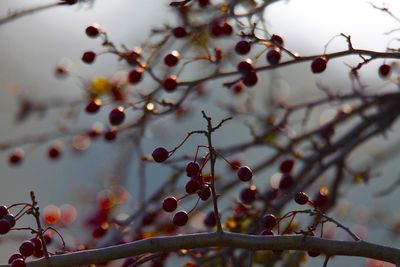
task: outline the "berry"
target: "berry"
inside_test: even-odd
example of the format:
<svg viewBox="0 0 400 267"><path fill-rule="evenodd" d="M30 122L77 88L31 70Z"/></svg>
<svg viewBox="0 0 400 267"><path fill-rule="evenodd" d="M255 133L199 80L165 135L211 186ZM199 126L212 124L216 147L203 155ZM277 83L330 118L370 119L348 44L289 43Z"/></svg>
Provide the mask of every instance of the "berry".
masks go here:
<svg viewBox="0 0 400 267"><path fill-rule="evenodd" d="M85 110L87 113L92 114L97 113L99 110L101 106L101 100L97 98L98 99L95 99L91 101L86 105Z"/></svg>
<svg viewBox="0 0 400 267"><path fill-rule="evenodd" d="M187 223L188 219L188 216L186 212L184 211L180 211L176 213L173 218L173 224L175 224L177 226L183 226Z"/></svg>
<svg viewBox="0 0 400 267"><path fill-rule="evenodd" d="M97 25L92 25L88 26L85 30L86 35L92 38L94 38L98 36L100 32L99 26Z"/></svg>
<svg viewBox="0 0 400 267"><path fill-rule="evenodd" d="M231 25L229 23L225 22L224 24L223 22L222 29L222 33L225 35L231 35L233 33L233 29Z"/></svg>
<svg viewBox="0 0 400 267"><path fill-rule="evenodd" d="M272 214L265 214L262 219L264 225L267 229L271 229L276 225L277 221L276 216Z"/></svg>
<svg viewBox="0 0 400 267"><path fill-rule="evenodd" d="M284 42L281 36L274 34L272 35L270 40L274 43L279 45L282 46L284 45Z"/></svg>
<svg viewBox="0 0 400 267"><path fill-rule="evenodd" d="M9 213L7 207L5 206L0 206L0 219L4 217L3 216Z"/></svg>
<svg viewBox="0 0 400 267"><path fill-rule="evenodd" d="M32 255L34 251L34 244L30 241L25 241L20 245L19 250L20 252L24 257L28 257Z"/></svg>
<svg viewBox="0 0 400 267"><path fill-rule="evenodd" d="M242 81L246 86L251 87L255 85L258 81L258 77L256 72L253 71L247 74L243 77L242 76Z"/></svg>
<svg viewBox="0 0 400 267"><path fill-rule="evenodd" d="M133 70L129 72L128 77L128 79L129 83L134 84L138 83L142 78L143 72L141 70L137 69L133 69Z"/></svg>
<svg viewBox="0 0 400 267"><path fill-rule="evenodd" d="M7 221L10 225L11 228L15 226L16 222L15 216L12 214L7 214L3 216L2 219Z"/></svg>
<svg viewBox="0 0 400 267"><path fill-rule="evenodd" d="M381 78L388 78L390 76L391 72L391 66L387 64L384 64L379 67L379 74Z"/></svg>
<svg viewBox="0 0 400 267"><path fill-rule="evenodd" d="M266 58L269 64L274 65L278 64L281 58L281 54L278 48L274 48L269 50L266 56Z"/></svg>
<svg viewBox="0 0 400 267"><path fill-rule="evenodd" d="M84 52L81 58L83 62L89 64L93 63L96 57L96 54L92 51L87 51L85 52Z"/></svg>
<svg viewBox="0 0 400 267"><path fill-rule="evenodd" d="M198 174L200 170L200 165L196 162L189 162L186 167L186 174L188 177L192 177Z"/></svg>
<svg viewBox="0 0 400 267"><path fill-rule="evenodd" d="M243 83L241 82L237 82L239 83L235 83L232 87L232 91L236 94L240 94L243 91L244 87Z"/></svg>
<svg viewBox="0 0 400 267"><path fill-rule="evenodd" d="M116 126L122 124L125 119L124 107L120 106L115 108L109 113L109 121L111 125Z"/></svg>
<svg viewBox="0 0 400 267"><path fill-rule="evenodd" d="M98 227L94 229L93 229L92 233L92 237L96 239L103 237L107 232L107 229L104 228L100 226Z"/></svg>
<svg viewBox="0 0 400 267"><path fill-rule="evenodd" d="M17 165L21 163L24 157L24 151L21 149L17 149L12 153L11 153L8 159L10 165Z"/></svg>
<svg viewBox="0 0 400 267"><path fill-rule="evenodd" d="M168 212L172 212L172 211L176 210L177 206L178 203L176 198L174 197L168 197L164 199L163 203L163 207L164 211Z"/></svg>
<svg viewBox="0 0 400 267"><path fill-rule="evenodd" d="M13 260L10 266L13 267L26 267L26 264L23 258L18 258L14 260Z"/></svg>
<svg viewBox="0 0 400 267"><path fill-rule="evenodd" d="M206 186L204 187L198 192L198 196L199 196L201 200L205 201L208 200L211 195L211 191L210 187Z"/></svg>
<svg viewBox="0 0 400 267"><path fill-rule="evenodd" d="M17 253L16 253L11 256L10 257L8 261L9 264L11 264L14 260L19 259L23 259L23 256L21 254Z"/></svg>
<svg viewBox="0 0 400 267"><path fill-rule="evenodd" d="M46 245L50 245L52 242L52 238L51 234L47 233L43 235L43 239L44 239Z"/></svg>
<svg viewBox="0 0 400 267"><path fill-rule="evenodd" d="M241 54L239 55L244 55L248 53L251 49L251 45L248 41L244 40L240 40L235 46L235 49L236 53Z"/></svg>
<svg viewBox="0 0 400 267"><path fill-rule="evenodd" d="M154 161L159 162L157 163L163 162L167 159L169 155L168 151L164 148L162 147L158 147L152 152L152 156L154 160Z"/></svg>
<svg viewBox="0 0 400 267"><path fill-rule="evenodd" d="M0 222L0 235L2 235L6 234L10 231L11 227L9 222L7 220L3 219L1 219Z"/></svg>
<svg viewBox="0 0 400 267"><path fill-rule="evenodd" d="M289 174L283 174L283 176L282 176L279 184L279 188L282 190L286 190L292 187L294 181L293 177Z"/></svg>
<svg viewBox="0 0 400 267"><path fill-rule="evenodd" d="M319 252L311 251L307 251L307 254L311 257L316 257L320 255L320 253Z"/></svg>
<svg viewBox="0 0 400 267"><path fill-rule="evenodd" d="M313 60L311 65L311 69L313 73L321 73L326 69L327 63L327 59L324 57L318 57Z"/></svg>
<svg viewBox="0 0 400 267"><path fill-rule="evenodd" d="M312 201L314 206L317 207L321 208L325 207L328 203L328 190L326 187L322 187L316 194L313 199L313 201Z"/></svg>
<svg viewBox="0 0 400 267"><path fill-rule="evenodd" d="M210 33L213 37L218 37L222 35L223 35L223 31L222 27L219 22L214 22L210 24L210 29L209 27Z"/></svg>
<svg viewBox="0 0 400 267"><path fill-rule="evenodd" d="M210 211L206 216L204 219L204 222L205 226L210 227L210 228L216 226L217 222L216 217L214 211Z"/></svg>
<svg viewBox="0 0 400 267"><path fill-rule="evenodd" d="M292 170L294 166L295 161L293 159L287 158L288 159L284 159L281 163L279 167L281 173L290 173Z"/></svg>
<svg viewBox="0 0 400 267"><path fill-rule="evenodd" d="M163 84L164 89L168 92L171 92L175 90L177 86L177 79L175 75L171 75L173 76L167 77L168 78L164 79Z"/></svg>
<svg viewBox="0 0 400 267"><path fill-rule="evenodd" d="M166 65L170 67L177 65L178 61L179 61L180 55L178 51L175 50L165 56L164 59L165 66Z"/></svg>
<svg viewBox="0 0 400 267"><path fill-rule="evenodd" d="M240 180L245 182L251 180L253 176L253 174L251 170L248 166L241 166L237 172L237 175Z"/></svg>
<svg viewBox="0 0 400 267"><path fill-rule="evenodd" d="M307 203L309 199L308 195L304 192L298 192L295 196L295 202L300 205L303 205Z"/></svg>
<svg viewBox="0 0 400 267"><path fill-rule="evenodd" d="M188 194L192 194L199 190L200 188L201 190L201 185L198 181L194 179L191 179L186 183L185 188L185 189Z"/></svg>
<svg viewBox="0 0 400 267"><path fill-rule="evenodd" d="M243 75L247 75L249 73L254 71L254 67L252 63L251 59L247 59L244 61L242 61L238 63L237 68L239 72Z"/></svg>
<svg viewBox="0 0 400 267"><path fill-rule="evenodd" d="M59 158L61 154L61 150L60 146L56 144L57 145L53 145L48 149L47 153L49 158L53 160L55 160Z"/></svg>
<svg viewBox="0 0 400 267"><path fill-rule="evenodd" d="M179 26L175 28L172 31L173 35L177 38L183 38L187 36L187 32L185 28L181 26Z"/></svg>
<svg viewBox="0 0 400 267"><path fill-rule="evenodd" d="M116 139L117 135L117 131L115 130L107 130L104 134L104 139L107 141L112 141Z"/></svg>
<svg viewBox="0 0 400 267"><path fill-rule="evenodd" d="M273 236L275 234L270 230L272 229L267 229L263 230L260 234L261 235L269 235Z"/></svg>
<svg viewBox="0 0 400 267"><path fill-rule="evenodd" d="M30 240L34 245L35 251L40 250L41 250L42 247L42 243L40 239L36 237L32 238Z"/></svg>
<svg viewBox="0 0 400 267"><path fill-rule="evenodd" d="M257 190L255 186L250 186L252 187L244 188L241 192L240 197L243 203L248 204L250 204L256 200L257 194Z"/></svg>
<svg viewBox="0 0 400 267"><path fill-rule="evenodd" d="M210 0L198 0L198 2L199 6L203 8L210 4Z"/></svg>

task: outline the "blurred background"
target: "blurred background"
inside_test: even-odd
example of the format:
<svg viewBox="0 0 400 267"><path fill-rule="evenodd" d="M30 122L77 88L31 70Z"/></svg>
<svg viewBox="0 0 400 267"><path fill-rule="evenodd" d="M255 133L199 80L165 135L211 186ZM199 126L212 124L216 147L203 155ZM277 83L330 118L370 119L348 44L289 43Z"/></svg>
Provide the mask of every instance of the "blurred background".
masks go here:
<svg viewBox="0 0 400 267"><path fill-rule="evenodd" d="M79 112L73 126L79 129L90 127L94 121L107 122L107 109L92 117L83 112L83 105L77 105L75 110L66 109L62 104L43 114L35 114L18 123L16 117L21 107L21 99L26 98L41 103L80 101L84 95L85 84L97 75L111 76L128 67L107 54L99 57L93 65L85 65L80 59L82 52L88 50L103 51L99 40L87 38L84 32L87 25L98 23L116 45L139 46L146 38L152 28L165 24L176 25L176 19L167 1L159 0L136 1L122 0L96 0L91 3L53 8L23 17L0 26L0 144L5 144L26 136L35 136L53 132L63 126L70 126L64 118L67 112ZM47 158L47 148L60 138L37 145L23 146L27 154L23 164L17 167L8 166L8 156L12 149L3 150L0 154L0 204L8 205L19 202L29 201L29 192L33 189L42 208L52 204L58 206L69 203L78 209L78 219L71 231L79 231L79 222L95 200L96 194L111 177L123 173L130 177L127 187L133 206L138 192L137 156L132 154L131 148L120 142L111 144L98 140L84 153L67 147L60 160L53 162ZM342 33L351 35L354 47L381 51L385 51L389 42L395 47L396 32L390 34L386 33L399 27L399 22L388 15L373 8L368 1L358 0L293 0L277 2L269 7L264 14L268 32L282 35L287 48L302 55L323 54L325 45L336 35ZM388 229L398 218L397 192L381 198L372 197L373 193L391 184L398 176L398 157L379 166L380 178L345 189L346 197L342 199L341 208L352 210L343 219L351 228L367 233L366 240L386 244L398 244ZM347 57L332 60L327 71L317 76L311 74L308 64L299 64L262 74L260 83L245 94L260 99L260 106L265 105L268 94L266 88L270 86L279 89L281 97L297 100L312 98L317 94L316 84L328 85L330 89L345 92L351 85L346 64L353 64L358 61L357 57ZM223 80L216 80L207 85L218 90L204 100L197 103L189 120L173 121L178 127L171 125L171 118L162 119L150 127L143 137L145 153L150 153L155 146L174 147L188 131L201 128L205 125L198 111L206 109L217 121L227 115L217 107L219 102L236 101L230 92L222 87ZM363 67L360 73L362 82L369 88L380 90L392 90L397 88L390 83L381 81L376 71L383 60L376 60ZM242 121L236 120L229 124L215 138L215 143L222 146L246 139L249 133ZM0 19L10 12L50 3L44 0L1 0L0 5ZM388 134L388 140L375 140L356 153L360 160L368 160L374 152L379 151L398 136L395 130ZM17 234L15 243L0 235L0 263L5 263L10 255L17 250L21 234ZM163 168L152 168L148 169L147 193L151 193L155 186L161 183L164 173ZM365 260L339 257L330 260L330 265L364 266ZM73 75L61 79L54 75L54 68L61 64L69 64ZM343 38L336 37L327 48L327 53L347 48L347 44ZM385 216L384 225L367 229L363 226L372 216ZM205 142L200 138L195 137L184 147L184 151L194 151L195 144ZM400 2L393 0L386 0L386 4L400 15ZM250 165L259 152L240 156ZM322 259L310 259L309 266L322 266ZM239 38L228 39L223 46L233 46ZM382 1L370 1L378 6L382 5ZM385 214L372 213L379 210ZM267 178L273 173L264 173Z"/></svg>

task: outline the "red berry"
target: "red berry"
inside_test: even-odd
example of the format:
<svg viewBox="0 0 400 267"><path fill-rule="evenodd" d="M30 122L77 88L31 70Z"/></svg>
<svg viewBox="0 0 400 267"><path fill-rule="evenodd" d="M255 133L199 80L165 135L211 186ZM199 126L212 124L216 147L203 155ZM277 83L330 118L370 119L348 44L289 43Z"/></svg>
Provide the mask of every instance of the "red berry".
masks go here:
<svg viewBox="0 0 400 267"><path fill-rule="evenodd" d="M142 78L143 73L144 72L138 69L133 69L133 70L129 72L128 77L128 79L129 83L134 84L138 83Z"/></svg>
<svg viewBox="0 0 400 267"><path fill-rule="evenodd" d="M231 35L233 33L233 29L231 25L229 23L225 22L224 24L223 22L222 29L222 33L225 35Z"/></svg>
<svg viewBox="0 0 400 267"><path fill-rule="evenodd" d="M263 217L263 222L264 226L268 229L271 229L276 225L277 221L276 216L272 214L265 214Z"/></svg>
<svg viewBox="0 0 400 267"><path fill-rule="evenodd" d="M263 230L260 234L261 235L269 235L273 236L275 234L270 230L272 229L267 229Z"/></svg>
<svg viewBox="0 0 400 267"><path fill-rule="evenodd" d="M388 78L390 76L391 72L391 66L387 64L384 64L379 67L379 74L381 78Z"/></svg>
<svg viewBox="0 0 400 267"><path fill-rule="evenodd" d="M210 24L210 34L214 37L218 37L222 35L223 34L223 30L221 24L218 22L214 22Z"/></svg>
<svg viewBox="0 0 400 267"><path fill-rule="evenodd" d="M40 250L42 248L42 244L41 240L37 237L33 237L35 238L31 238L30 240L34 245L35 251L38 250Z"/></svg>
<svg viewBox="0 0 400 267"><path fill-rule="evenodd" d="M8 224L9 222L11 228L15 226L16 222L15 216L12 214L9 213L5 215L1 218L4 220L8 221Z"/></svg>
<svg viewBox="0 0 400 267"><path fill-rule="evenodd" d="M19 250L20 252L24 257L28 257L32 255L34 251L34 244L30 241L25 241L20 245Z"/></svg>
<svg viewBox="0 0 400 267"><path fill-rule="evenodd" d="M254 71L254 67L252 63L251 59L247 59L244 61L242 61L238 63L237 68L239 72L243 75L247 75L249 73Z"/></svg>
<svg viewBox="0 0 400 267"><path fill-rule="evenodd" d="M188 219L188 216L186 212L184 211L180 211L176 213L173 218L173 224L175 224L177 226L183 226L187 223Z"/></svg>
<svg viewBox="0 0 400 267"><path fill-rule="evenodd" d="M11 264L14 260L19 259L23 259L23 256L21 254L17 253L15 254L14 254L11 256L10 257L8 261L8 264Z"/></svg>
<svg viewBox="0 0 400 267"><path fill-rule="evenodd" d="M163 203L163 207L164 211L168 212L172 212L173 211L177 208L177 203L178 205L177 199L174 197L168 197L164 199Z"/></svg>
<svg viewBox="0 0 400 267"><path fill-rule="evenodd" d="M233 160L230 162L230 166L231 170L235 171L239 170L239 169L241 166L241 162L238 160Z"/></svg>
<svg viewBox="0 0 400 267"><path fill-rule="evenodd" d="M294 181L293 177L289 174L283 174L280 181L279 186L280 189L282 190L286 190L292 187L294 182Z"/></svg>
<svg viewBox="0 0 400 267"><path fill-rule="evenodd" d="M152 156L154 160L154 161L159 162L157 163L163 162L167 159L169 155L168 151L164 148L162 147L158 147L152 152Z"/></svg>
<svg viewBox="0 0 400 267"><path fill-rule="evenodd" d="M175 90L177 86L177 77L175 75L171 75L173 76L167 77L168 78L164 79L163 84L164 87L167 92L171 92Z"/></svg>
<svg viewBox="0 0 400 267"><path fill-rule="evenodd" d="M179 26L175 28L172 31L173 35L177 38L183 38L187 36L187 32L185 28L181 26Z"/></svg>
<svg viewBox="0 0 400 267"><path fill-rule="evenodd" d="M313 60L311 65L311 69L313 73L321 73L326 69L327 63L327 59L324 57L318 57Z"/></svg>
<svg viewBox="0 0 400 267"><path fill-rule="evenodd" d="M171 67L177 65L178 61L179 61L180 55L178 51L175 50L165 56L164 58L164 62L167 66Z"/></svg>
<svg viewBox="0 0 400 267"><path fill-rule="evenodd" d="M201 200L205 201L209 199L211 195L211 190L209 186L205 186L198 192L198 196L199 196Z"/></svg>
<svg viewBox="0 0 400 267"><path fill-rule="evenodd" d="M251 87L258 83L258 77L256 72L252 71L247 74L241 79L243 83L244 84L249 87Z"/></svg>
<svg viewBox="0 0 400 267"><path fill-rule="evenodd" d="M315 207L324 208L328 203L328 190L326 187L322 187L316 194L314 197L312 202Z"/></svg>
<svg viewBox="0 0 400 267"><path fill-rule="evenodd" d="M25 263L24 259L20 258L16 258L18 259L13 260L10 266L13 267L26 267L26 263Z"/></svg>
<svg viewBox="0 0 400 267"><path fill-rule="evenodd" d="M52 242L52 238L51 234L46 233L46 234L43 235L44 240L46 244L46 245L50 245Z"/></svg>
<svg viewBox="0 0 400 267"><path fill-rule="evenodd" d="M21 149L17 149L12 153L11 153L8 159L10 165L17 165L21 163L24 157L24 151Z"/></svg>
<svg viewBox="0 0 400 267"><path fill-rule="evenodd" d="M109 121L111 125L116 126L122 124L125 119L124 107L120 106L115 108L109 113Z"/></svg>
<svg viewBox="0 0 400 267"><path fill-rule="evenodd" d="M203 8L210 4L210 0L198 0L198 2L199 6Z"/></svg>
<svg viewBox="0 0 400 267"><path fill-rule="evenodd" d="M0 206L0 219L4 217L3 216L9 213L7 207L5 206Z"/></svg>
<svg viewBox="0 0 400 267"><path fill-rule="evenodd" d="M93 63L96 57L96 54L92 51L87 51L85 52L84 52L81 58L83 62L88 63L86 64L90 64Z"/></svg>
<svg viewBox="0 0 400 267"><path fill-rule="evenodd" d="M88 26L85 30L86 35L93 38L98 36L100 32L99 26L97 25L92 25Z"/></svg>
<svg viewBox="0 0 400 267"><path fill-rule="evenodd" d="M274 65L278 64L281 58L281 54L278 48L274 48L269 50L266 56L266 58L269 64Z"/></svg>
<svg viewBox="0 0 400 267"><path fill-rule="evenodd" d="M311 251L307 251L307 254L311 257L316 257L320 255L320 253L319 252Z"/></svg>
<svg viewBox="0 0 400 267"><path fill-rule="evenodd" d="M238 82L236 83L232 86L232 90L235 94L239 94L243 91L244 87L243 83L242 82Z"/></svg>
<svg viewBox="0 0 400 267"><path fill-rule="evenodd" d="M238 178L242 181L248 181L252 179L253 175L253 174L251 170L248 166L242 166L238 169L237 174Z"/></svg>
<svg viewBox="0 0 400 267"><path fill-rule="evenodd" d="M201 189L202 186L201 185L198 181L194 179L190 179L186 184L185 186L185 190L188 194L192 194L196 192Z"/></svg>
<svg viewBox="0 0 400 267"><path fill-rule="evenodd" d="M272 35L270 40L274 43L279 45L282 46L284 45L284 42L281 36L274 34Z"/></svg>
<svg viewBox="0 0 400 267"><path fill-rule="evenodd" d="M107 232L107 229L104 228L100 226L98 227L94 229L93 229L92 233L92 237L96 239L103 237Z"/></svg>
<svg viewBox="0 0 400 267"><path fill-rule="evenodd" d="M307 203L309 199L308 195L304 192L298 192L295 196L295 202L300 205L303 205Z"/></svg>
<svg viewBox="0 0 400 267"><path fill-rule="evenodd" d="M216 226L217 222L216 217L214 211L210 211L206 216L204 219L204 222L205 226L210 227L210 228Z"/></svg>
<svg viewBox="0 0 400 267"><path fill-rule="evenodd" d="M290 173L292 170L294 166L295 161L293 159L289 158L285 159L281 162L281 163L279 167L281 173Z"/></svg>
<svg viewBox="0 0 400 267"><path fill-rule="evenodd" d="M198 174L200 170L200 165L196 162L189 162L186 167L186 174L188 177L192 177Z"/></svg>
<svg viewBox="0 0 400 267"><path fill-rule="evenodd" d="M91 101L86 105L85 110L86 112L90 114L97 113L99 110L101 106L101 100L99 99L95 99Z"/></svg>
<svg viewBox="0 0 400 267"><path fill-rule="evenodd" d="M61 149L60 145L56 144L54 145L53 145L48 149L47 153L49 158L53 160L54 160L58 159L61 155Z"/></svg>
<svg viewBox="0 0 400 267"><path fill-rule="evenodd" d="M242 190L240 195L242 202L246 204L250 204L256 200L257 196L257 190L255 186L250 186L252 187L245 188Z"/></svg>
<svg viewBox="0 0 400 267"><path fill-rule="evenodd" d="M11 227L9 222L7 220L3 219L1 219L0 222L0 235L2 235L6 234L10 231Z"/></svg>
<svg viewBox="0 0 400 267"><path fill-rule="evenodd" d="M244 40L240 40L235 46L235 49L236 53L241 54L239 55L244 55L248 53L251 49L251 45L248 41Z"/></svg>
<svg viewBox="0 0 400 267"><path fill-rule="evenodd" d="M104 139L107 141L112 141L116 139L117 135L117 131L115 130L107 130L104 134Z"/></svg>

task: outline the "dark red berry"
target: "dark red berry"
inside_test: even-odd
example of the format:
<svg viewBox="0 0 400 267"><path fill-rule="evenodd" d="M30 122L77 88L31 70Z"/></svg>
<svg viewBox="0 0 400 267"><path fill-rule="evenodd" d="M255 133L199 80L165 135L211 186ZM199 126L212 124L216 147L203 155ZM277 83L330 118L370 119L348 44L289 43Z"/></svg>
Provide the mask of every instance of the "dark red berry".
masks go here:
<svg viewBox="0 0 400 267"><path fill-rule="evenodd" d="M186 183L185 187L185 191L189 194L192 194L196 192L201 189L202 186L201 185L196 179L191 179Z"/></svg>
<svg viewBox="0 0 400 267"><path fill-rule="evenodd" d="M266 58L269 64L274 65L278 64L281 58L281 53L278 48L271 48L267 53Z"/></svg>
<svg viewBox="0 0 400 267"><path fill-rule="evenodd" d="M20 258L18 258L13 261L12 262L10 266L13 267L26 267L26 263L25 263L24 259Z"/></svg>
<svg viewBox="0 0 400 267"><path fill-rule="evenodd" d="M157 163L163 162L167 159L169 155L168 151L164 148L163 147L159 147L153 150L155 151L152 152L152 156L154 160L154 161L159 162Z"/></svg>
<svg viewBox="0 0 400 267"><path fill-rule="evenodd" d="M290 173L292 170L294 166L295 162L293 159L289 158L285 159L280 163L280 164L279 168L281 173Z"/></svg>
<svg viewBox="0 0 400 267"><path fill-rule="evenodd" d="M3 216L9 213L7 207L3 205L1 206L0 207L0 219L4 217Z"/></svg>
<svg viewBox="0 0 400 267"><path fill-rule="evenodd" d="M243 92L244 86L242 82L239 82L235 83L232 87L232 89L233 93L237 94L241 94L239 93Z"/></svg>
<svg viewBox="0 0 400 267"><path fill-rule="evenodd" d="M93 63L96 57L96 54L92 51L87 51L85 52L84 52L81 58L83 62L88 63L86 64L90 64Z"/></svg>
<svg viewBox="0 0 400 267"><path fill-rule="evenodd" d="M209 199L211 195L211 190L209 186L205 186L198 192L198 196L199 196L201 200L205 201Z"/></svg>
<svg viewBox="0 0 400 267"><path fill-rule="evenodd" d="M0 219L0 235L2 235L6 234L10 231L11 227L9 222L8 221L4 219Z"/></svg>
<svg viewBox="0 0 400 267"><path fill-rule="evenodd" d="M268 235L273 236L274 234L271 229L267 229L263 230L260 234L261 235Z"/></svg>
<svg viewBox="0 0 400 267"><path fill-rule="evenodd" d="M8 261L8 264L10 264L16 259L23 259L23 256L21 254L17 253L16 253L11 256L10 257Z"/></svg>
<svg viewBox="0 0 400 267"><path fill-rule="evenodd" d="M304 192L298 192L295 196L295 202L300 205L303 205L307 203L309 199L308 195Z"/></svg>
<svg viewBox="0 0 400 267"><path fill-rule="evenodd" d="M97 25L92 25L88 26L85 30L85 34L86 32L87 36L94 38L98 36L100 32L99 26Z"/></svg>
<svg viewBox="0 0 400 267"><path fill-rule="evenodd" d="M222 35L223 34L223 30L221 24L218 22L214 22L210 24L210 32L211 36L216 37L218 37Z"/></svg>
<svg viewBox="0 0 400 267"><path fill-rule="evenodd" d="M111 125L116 126L122 124L125 119L124 107L120 106L115 108L109 113L109 121Z"/></svg>
<svg viewBox="0 0 400 267"><path fill-rule="evenodd" d="M92 114L97 113L99 110L101 106L101 100L99 99L95 99L91 101L86 105L85 110L87 113Z"/></svg>
<svg viewBox="0 0 400 267"><path fill-rule="evenodd" d="M268 229L271 229L276 225L277 221L276 216L273 214L265 214L262 219L264 226L265 227Z"/></svg>
<svg viewBox="0 0 400 267"><path fill-rule="evenodd" d="M189 162L186 167L186 174L188 177L192 177L198 174L200 170L200 165L196 162Z"/></svg>
<svg viewBox="0 0 400 267"><path fill-rule="evenodd" d="M311 251L307 251L307 254L311 257L316 257L320 255L320 253L319 252Z"/></svg>
<svg viewBox="0 0 400 267"><path fill-rule="evenodd" d="M41 240L37 237L33 237L35 238L31 238L30 240L34 245L35 252L37 250L40 250L42 248L42 244Z"/></svg>
<svg viewBox="0 0 400 267"><path fill-rule="evenodd" d="M21 149L16 149L15 151L10 154L8 160L10 165L17 165L21 163L24 157L24 151Z"/></svg>
<svg viewBox="0 0 400 267"><path fill-rule="evenodd" d="M142 223L144 226L153 224L156 218L157 214L158 213L153 212L149 212L145 214L142 219Z"/></svg>
<svg viewBox="0 0 400 267"><path fill-rule="evenodd" d="M241 166L241 162L238 160L233 160L230 162L230 166L231 170L235 171L239 170L239 169Z"/></svg>
<svg viewBox="0 0 400 267"><path fill-rule="evenodd" d="M239 55L244 55L248 53L251 49L251 45L248 41L244 40L240 40L235 46L235 49L236 53L241 54Z"/></svg>
<svg viewBox="0 0 400 267"><path fill-rule="evenodd" d="M60 158L61 154L61 150L60 146L56 144L57 145L53 145L48 149L47 153L49 158L53 160L57 160L56 159Z"/></svg>
<svg viewBox="0 0 400 267"><path fill-rule="evenodd" d="M172 211L176 210L177 206L178 203L176 198L174 197L168 197L163 200L163 207L164 211L168 212L172 212Z"/></svg>
<svg viewBox="0 0 400 267"><path fill-rule="evenodd" d="M183 38L187 36L187 32L185 28L181 26L179 26L175 28L172 31L173 35L177 38Z"/></svg>
<svg viewBox="0 0 400 267"><path fill-rule="evenodd" d="M46 234L43 235L43 238L46 244L46 245L50 245L52 242L52 238L51 234L46 233Z"/></svg>
<svg viewBox="0 0 400 267"><path fill-rule="evenodd" d="M92 233L92 237L96 239L103 237L106 233L107 231L108 230L104 228L99 226L100 227L98 227L94 229L93 229Z"/></svg>
<svg viewBox="0 0 400 267"><path fill-rule="evenodd" d="M318 57L313 60L311 65L311 69L313 73L321 73L326 69L327 63L327 59L324 57Z"/></svg>
<svg viewBox="0 0 400 267"><path fill-rule="evenodd" d="M5 215L1 218L4 220L8 221L8 224L9 222L11 228L15 226L16 222L15 216L12 214L9 213Z"/></svg>
<svg viewBox="0 0 400 267"><path fill-rule="evenodd" d="M165 56L164 59L165 66L166 65L170 67L177 65L177 64L179 61L180 56L178 51L175 50Z"/></svg>
<svg viewBox="0 0 400 267"><path fill-rule="evenodd" d="M243 84L244 84L248 87L251 87L258 83L258 77L256 72L253 71L248 73L244 76L243 76L241 80L242 80Z"/></svg>
<svg viewBox="0 0 400 267"><path fill-rule="evenodd" d="M205 7L210 4L210 0L197 0L200 7L204 8Z"/></svg>
<svg viewBox="0 0 400 267"><path fill-rule="evenodd" d="M225 22L222 25L222 33L225 35L231 35L233 33L233 29L232 27L229 23Z"/></svg>
<svg viewBox="0 0 400 267"><path fill-rule="evenodd" d="M24 257L28 257L32 255L34 251L34 244L30 241L25 241L20 245L19 250L19 251Z"/></svg>
<svg viewBox="0 0 400 267"><path fill-rule="evenodd" d="M391 66L387 64L384 64L379 67L379 74L381 78L388 78L390 76L391 72Z"/></svg>
<svg viewBox="0 0 400 267"><path fill-rule="evenodd" d="M239 62L237 66L238 71L243 75L245 75L249 73L254 71L254 67L252 63L251 59L246 59L246 60Z"/></svg>
<svg viewBox="0 0 400 267"><path fill-rule="evenodd" d="M313 199L312 202L314 206L320 208L324 208L328 203L328 190L326 187L322 187L316 194Z"/></svg>
<svg viewBox="0 0 400 267"><path fill-rule="evenodd" d="M281 36L274 34L272 35L270 40L274 43L278 45L283 46L284 44L283 38Z"/></svg>
<svg viewBox="0 0 400 267"><path fill-rule="evenodd" d="M116 139L117 135L117 131L115 130L106 130L108 131L104 132L104 139L107 141L112 141Z"/></svg>
<svg viewBox="0 0 400 267"><path fill-rule="evenodd" d="M294 182L294 181L293 177L289 174L283 174L280 181L279 186L280 189L282 190L286 190L292 187Z"/></svg>
<svg viewBox="0 0 400 267"><path fill-rule="evenodd" d="M164 89L168 92L172 92L176 89L178 82L177 84L177 79L175 75L171 75L173 76L167 77L168 78L164 79L163 84Z"/></svg>
<svg viewBox="0 0 400 267"><path fill-rule="evenodd" d="M216 217L214 211L210 211L206 216L204 219L204 222L205 226L210 227L210 228L216 226L217 222Z"/></svg>
<svg viewBox="0 0 400 267"><path fill-rule="evenodd" d="M176 213L173 218L173 224L175 224L177 226L183 226L187 223L188 219L188 216L186 212L184 211L180 211Z"/></svg>
<svg viewBox="0 0 400 267"><path fill-rule="evenodd" d="M250 204L256 200L257 196L257 190L255 186L253 186L246 188L242 189L241 194L240 192L240 197L243 203L248 204Z"/></svg>
<svg viewBox="0 0 400 267"><path fill-rule="evenodd" d="M237 174L238 178L242 181L248 181L252 179L253 175L253 174L251 170L248 166L242 166L238 169Z"/></svg>
<svg viewBox="0 0 400 267"><path fill-rule="evenodd" d="M142 70L137 69L133 69L133 70L129 72L128 77L128 79L129 83L134 84L138 83L142 78L143 72Z"/></svg>

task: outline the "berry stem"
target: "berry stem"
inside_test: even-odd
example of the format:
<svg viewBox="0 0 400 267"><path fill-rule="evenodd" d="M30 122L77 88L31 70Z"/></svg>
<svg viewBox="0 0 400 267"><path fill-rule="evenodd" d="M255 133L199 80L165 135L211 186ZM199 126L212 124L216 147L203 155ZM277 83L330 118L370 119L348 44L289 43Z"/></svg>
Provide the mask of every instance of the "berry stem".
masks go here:
<svg viewBox="0 0 400 267"><path fill-rule="evenodd" d="M44 255L45 259L49 259L49 254L47 250L47 246L43 235L43 229L40 222L40 214L39 209L37 206L38 203L37 203L34 192L32 191L31 190L30 194L32 202L32 215L34 216L37 226L37 230L39 238L41 241Z"/></svg>

